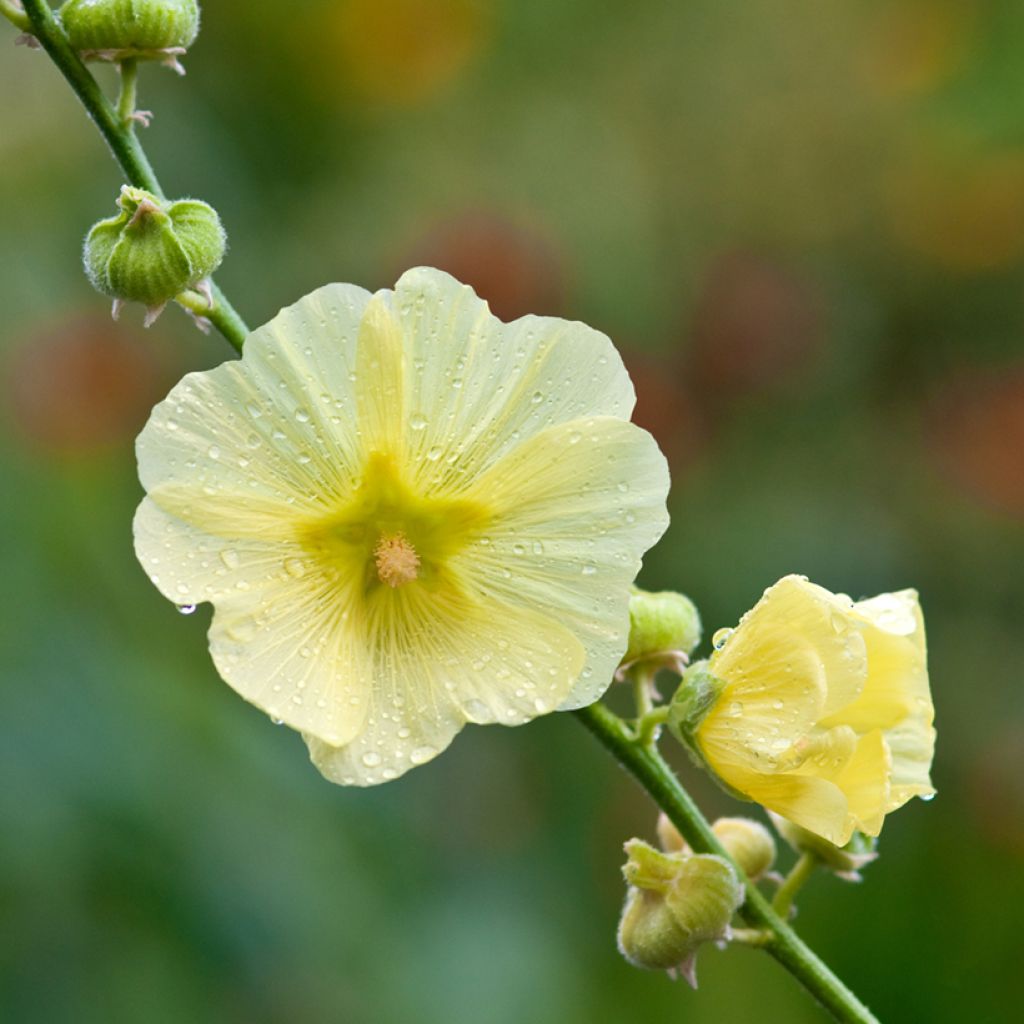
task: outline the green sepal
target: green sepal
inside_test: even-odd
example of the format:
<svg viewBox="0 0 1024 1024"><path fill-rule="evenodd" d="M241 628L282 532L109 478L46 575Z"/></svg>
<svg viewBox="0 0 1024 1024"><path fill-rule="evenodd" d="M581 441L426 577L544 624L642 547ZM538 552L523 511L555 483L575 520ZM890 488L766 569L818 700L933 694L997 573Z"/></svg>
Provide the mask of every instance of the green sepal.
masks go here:
<svg viewBox="0 0 1024 1024"><path fill-rule="evenodd" d="M198 33L200 16L197 0L67 0L58 13L72 47L77 50L94 52L119 51L124 58L165 60L167 50L185 50L193 43Z"/></svg>
<svg viewBox="0 0 1024 1024"><path fill-rule="evenodd" d="M87 275L96 289L119 300L140 302L151 308L159 307L206 277L219 265L226 247L226 239L218 216L210 206L197 200L181 200L168 204L145 190L124 186L118 201L120 212L117 216L100 222L90 230L84 246L83 261Z"/></svg>

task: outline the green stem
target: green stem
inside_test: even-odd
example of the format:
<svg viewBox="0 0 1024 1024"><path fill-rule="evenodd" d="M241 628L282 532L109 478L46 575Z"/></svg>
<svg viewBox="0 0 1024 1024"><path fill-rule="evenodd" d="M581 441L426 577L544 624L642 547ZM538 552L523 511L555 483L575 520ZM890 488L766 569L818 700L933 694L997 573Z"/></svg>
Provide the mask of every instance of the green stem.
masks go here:
<svg viewBox="0 0 1024 1024"><path fill-rule="evenodd" d="M814 871L818 863L817 859L813 854L805 852L801 854L794 866L786 877L773 898L772 905L777 914L784 919L788 919L796 895Z"/></svg>
<svg viewBox="0 0 1024 1024"><path fill-rule="evenodd" d="M130 184L153 193L162 198L165 194L147 157L132 128L126 125L70 44L62 28L46 0L23 0L31 31L66 79L107 143ZM237 351L241 349L250 330L214 282L212 289L215 307L205 315Z"/></svg>
<svg viewBox="0 0 1024 1024"><path fill-rule="evenodd" d="M716 854L731 860L746 889L746 900L739 913L750 927L768 930L773 934L763 947L779 962L842 1024L878 1024L877 1020L866 1007L775 912L767 899L732 860L681 783L655 746L641 744L623 721L601 704L597 703L573 713L635 779L673 823L695 852Z"/></svg>
<svg viewBox="0 0 1024 1024"><path fill-rule="evenodd" d="M120 62L120 90L117 108L118 115L123 128L134 133L134 121L132 116L135 112L136 106L138 65L136 59L127 59Z"/></svg>
<svg viewBox="0 0 1024 1024"><path fill-rule="evenodd" d="M13 0L0 0L0 15L2 15L19 29L24 32L30 31L31 23L21 7Z"/></svg>

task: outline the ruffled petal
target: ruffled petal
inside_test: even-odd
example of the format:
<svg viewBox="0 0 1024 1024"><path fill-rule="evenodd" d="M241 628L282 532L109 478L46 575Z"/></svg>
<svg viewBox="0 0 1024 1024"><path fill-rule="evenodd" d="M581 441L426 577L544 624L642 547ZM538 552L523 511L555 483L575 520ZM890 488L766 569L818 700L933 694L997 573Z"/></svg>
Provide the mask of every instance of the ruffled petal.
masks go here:
<svg viewBox="0 0 1024 1024"><path fill-rule="evenodd" d="M540 609L577 635L588 653L578 681L562 707L573 708L593 702L606 689L627 646L629 587L639 570L643 553L656 542L667 526L668 469L664 458L649 434L630 423L612 418L596 418L552 426L519 445L483 476L464 496L494 510L492 523L475 544L452 561L478 591L512 607Z"/></svg>
<svg viewBox="0 0 1024 1024"><path fill-rule="evenodd" d="M340 495L350 491L362 464L355 423L353 382L358 324L370 295L349 285L329 285L305 297L249 336L243 358L206 371L187 375L154 410L136 445L140 479L153 501L205 531L244 537L290 537L294 519L322 514Z"/></svg>
<svg viewBox="0 0 1024 1024"><path fill-rule="evenodd" d="M891 808L889 796L889 780L892 761L889 749L879 728L858 739L856 748L835 782L846 796L855 827L869 836L878 836L886 813Z"/></svg>
<svg viewBox="0 0 1024 1024"><path fill-rule="evenodd" d="M280 721L336 742L344 742L361 729L373 681L363 647L346 623L349 602L339 591L337 581L327 577L298 545L253 540L229 541L208 534L170 515L146 498L136 513L134 528L137 555L162 593L180 605L215 601L215 611L209 634L211 653L220 675L246 699Z"/></svg>
<svg viewBox="0 0 1024 1024"><path fill-rule="evenodd" d="M409 455L428 494L461 488L524 441L553 426L588 416L613 416L627 421L635 403L635 391L618 354L608 337L578 322L529 315L506 325L491 314L488 305L469 288L441 271L418 267L405 273L395 287L395 302L405 335L408 355L406 421Z"/></svg>
<svg viewBox="0 0 1024 1024"><path fill-rule="evenodd" d="M767 590L754 608L747 612L722 649L714 652L710 660L710 672L727 683L727 697L745 702L772 689L773 699L791 703L792 722L804 722L807 728L836 708L845 707L860 694L867 673L865 644L854 624L846 602L800 576L786 576ZM791 655L801 651L801 665L790 664Z"/></svg>
<svg viewBox="0 0 1024 1024"><path fill-rule="evenodd" d="M411 587L390 595L396 604L380 614L388 621L375 623L376 646L373 652L374 687L365 729L348 745L333 745L306 735L312 761L329 780L346 785L371 785L392 779L431 759L445 749L466 722L517 725L558 708L578 675L586 657L582 646L571 632L538 611L505 606L448 587L432 592Z"/></svg>

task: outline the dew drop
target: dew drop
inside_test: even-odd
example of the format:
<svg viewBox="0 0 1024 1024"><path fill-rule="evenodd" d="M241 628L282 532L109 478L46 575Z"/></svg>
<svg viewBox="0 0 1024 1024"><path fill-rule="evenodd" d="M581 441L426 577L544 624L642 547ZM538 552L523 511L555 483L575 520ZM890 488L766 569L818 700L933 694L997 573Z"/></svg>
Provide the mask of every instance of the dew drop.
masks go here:
<svg viewBox="0 0 1024 1024"><path fill-rule="evenodd" d="M531 397L531 402L534 404L540 404L544 399L543 393L539 391L535 391Z"/></svg>
<svg viewBox="0 0 1024 1024"><path fill-rule="evenodd" d="M425 763L437 755L437 750L433 747L428 745L425 745L414 748L410 753L410 761L415 765L420 765Z"/></svg>
<svg viewBox="0 0 1024 1024"><path fill-rule="evenodd" d="M225 566L229 569L234 569L238 568L240 561L238 554L234 549L225 549L220 552L220 557Z"/></svg>
<svg viewBox="0 0 1024 1024"><path fill-rule="evenodd" d="M306 571L306 567L303 561L297 558L290 558L285 560L284 565L285 570L291 577L299 578L305 575Z"/></svg>
<svg viewBox="0 0 1024 1024"><path fill-rule="evenodd" d="M712 641L712 645L715 650L721 650L729 640L734 631L732 628L725 627L718 630L713 634Z"/></svg>
<svg viewBox="0 0 1024 1024"><path fill-rule="evenodd" d="M301 423L307 423L310 419L310 413L304 408L299 407L294 414L296 420Z"/></svg>
<svg viewBox="0 0 1024 1024"><path fill-rule="evenodd" d="M280 726L284 724L283 719L275 717L271 717L272 723L277 726Z"/></svg>
<svg viewBox="0 0 1024 1024"><path fill-rule="evenodd" d="M440 459L443 453L442 448L435 446L430 448L426 454L427 459L431 461L436 461Z"/></svg>
<svg viewBox="0 0 1024 1024"><path fill-rule="evenodd" d="M425 429L428 424L427 418L421 413L417 413L412 416L410 420L410 426L413 431L421 431Z"/></svg>
<svg viewBox="0 0 1024 1024"><path fill-rule="evenodd" d="M214 460L219 459L221 452L217 445L210 445L207 451L208 457Z"/></svg>
<svg viewBox="0 0 1024 1024"><path fill-rule="evenodd" d="M597 571L597 567L590 563L588 563L583 566L581 571L583 575L594 575Z"/></svg>
<svg viewBox="0 0 1024 1024"><path fill-rule="evenodd" d="M363 764L368 767L375 767L381 764L382 759L380 754L374 751L366 751L361 758Z"/></svg>
<svg viewBox="0 0 1024 1024"><path fill-rule="evenodd" d="M183 615L192 615L196 610L196 604L182 604L177 606L178 612Z"/></svg>

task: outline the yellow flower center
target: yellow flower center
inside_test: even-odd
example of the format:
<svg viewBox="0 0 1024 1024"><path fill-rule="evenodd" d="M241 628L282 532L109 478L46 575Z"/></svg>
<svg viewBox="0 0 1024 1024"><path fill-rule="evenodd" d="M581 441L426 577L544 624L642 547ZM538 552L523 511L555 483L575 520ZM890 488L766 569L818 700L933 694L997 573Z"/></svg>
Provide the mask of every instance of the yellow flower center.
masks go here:
<svg viewBox="0 0 1024 1024"><path fill-rule="evenodd" d="M480 535L490 518L488 510L474 502L428 497L415 492L405 483L395 458L375 452L368 460L362 477L338 512L310 524L302 540L309 552L347 584L355 584L368 599L383 600L387 594L405 590L412 583L432 591L453 583L450 560Z"/></svg>
<svg viewBox="0 0 1024 1024"><path fill-rule="evenodd" d="M378 578L393 589L417 578L420 561L415 549L401 532L392 536L381 536L374 552Z"/></svg>

